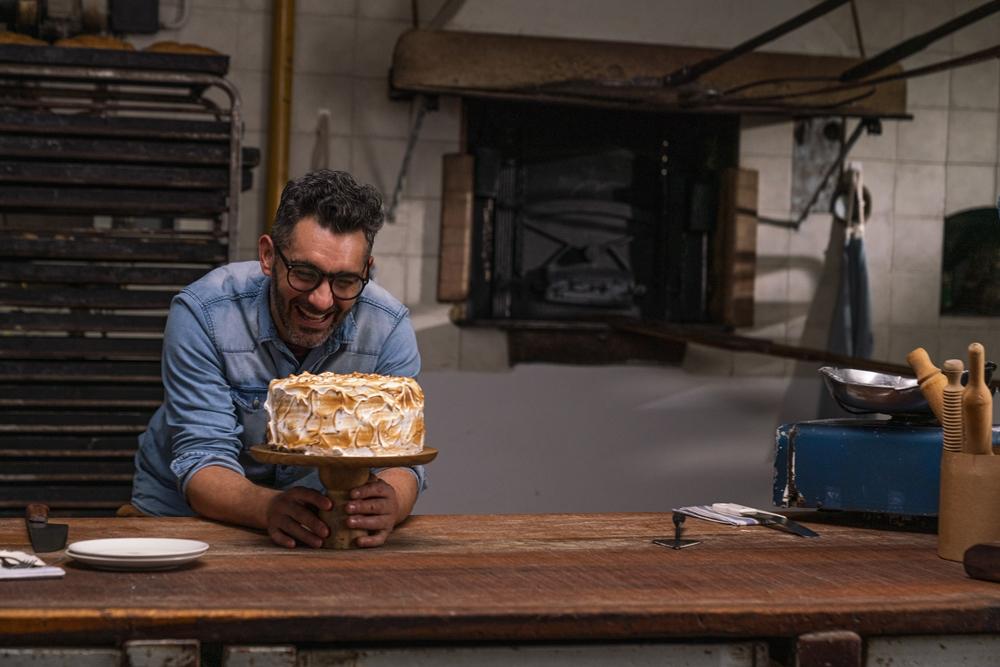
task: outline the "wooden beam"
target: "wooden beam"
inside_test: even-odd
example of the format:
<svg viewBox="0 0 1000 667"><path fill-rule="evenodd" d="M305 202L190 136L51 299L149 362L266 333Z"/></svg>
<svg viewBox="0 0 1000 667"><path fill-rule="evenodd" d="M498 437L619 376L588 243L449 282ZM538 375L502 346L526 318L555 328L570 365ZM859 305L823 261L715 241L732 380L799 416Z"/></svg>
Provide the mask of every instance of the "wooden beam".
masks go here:
<svg viewBox="0 0 1000 667"><path fill-rule="evenodd" d="M729 169L722 174L717 232L713 237L713 256L710 307L714 321L729 327L746 327L753 326L756 259L758 185L758 174L755 170Z"/></svg>
<svg viewBox="0 0 1000 667"><path fill-rule="evenodd" d="M906 84L903 80L886 82L868 96L847 102L864 91L860 90L793 98L761 108L712 103L715 95L753 82L780 80L777 84L752 88L747 94L787 94L815 88L817 76L835 84L842 72L862 61L856 58L795 54L751 52L710 71L688 87L668 87L660 84L665 74L718 55L724 50L671 46L448 31L411 30L400 37L394 51L391 78L392 87L399 91L517 99L624 107L647 110L732 113L744 112L765 113L906 117ZM885 72L902 72L898 64ZM792 81L806 76L812 81Z"/></svg>
<svg viewBox="0 0 1000 667"><path fill-rule="evenodd" d="M440 230L440 254L437 294L438 300L444 302L461 302L469 297L471 262L471 246L473 222L473 211L474 157L469 154L450 154L443 156L442 181L443 185Z"/></svg>

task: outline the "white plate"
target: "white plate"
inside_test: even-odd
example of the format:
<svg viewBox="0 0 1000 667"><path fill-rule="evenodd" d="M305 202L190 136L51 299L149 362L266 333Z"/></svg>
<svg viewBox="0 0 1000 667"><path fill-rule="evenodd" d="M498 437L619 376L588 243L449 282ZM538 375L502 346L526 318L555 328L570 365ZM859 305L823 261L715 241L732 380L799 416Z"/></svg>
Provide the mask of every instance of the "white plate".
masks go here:
<svg viewBox="0 0 1000 667"><path fill-rule="evenodd" d="M168 569L182 565L197 559L208 550L209 545L201 541L167 538L114 538L110 539L91 540L71 543L65 553L75 560L104 569L132 570L137 569Z"/></svg>

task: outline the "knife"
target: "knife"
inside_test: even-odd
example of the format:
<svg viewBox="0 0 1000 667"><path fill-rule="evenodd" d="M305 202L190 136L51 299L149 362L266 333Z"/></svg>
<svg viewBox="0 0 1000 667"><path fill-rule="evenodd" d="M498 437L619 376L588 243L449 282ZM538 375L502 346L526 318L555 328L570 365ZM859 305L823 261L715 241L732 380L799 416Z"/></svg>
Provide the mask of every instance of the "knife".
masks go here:
<svg viewBox="0 0 1000 667"><path fill-rule="evenodd" d="M48 524L49 507L39 503L32 503L26 507L26 521L27 529L33 550L38 553L58 551L64 548L67 540L68 530L68 524Z"/></svg>
<svg viewBox="0 0 1000 667"><path fill-rule="evenodd" d="M753 508L731 503L717 503L712 505L712 509L720 513L746 517L755 519L762 525L767 527L785 531L803 537L819 537L818 533L782 515L763 511Z"/></svg>

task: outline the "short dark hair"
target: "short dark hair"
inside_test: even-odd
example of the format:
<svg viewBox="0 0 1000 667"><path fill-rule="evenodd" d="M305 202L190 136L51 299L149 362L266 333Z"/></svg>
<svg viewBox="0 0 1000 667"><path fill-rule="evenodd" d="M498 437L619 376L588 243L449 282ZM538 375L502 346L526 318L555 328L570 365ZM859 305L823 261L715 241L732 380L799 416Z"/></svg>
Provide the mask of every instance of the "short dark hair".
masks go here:
<svg viewBox="0 0 1000 667"><path fill-rule="evenodd" d="M304 218L314 216L320 226L337 233L349 233L361 229L364 233L370 254L377 233L385 223L381 196L372 185L361 185L347 172L321 169L289 181L283 190L270 234L278 248L286 248L296 223Z"/></svg>

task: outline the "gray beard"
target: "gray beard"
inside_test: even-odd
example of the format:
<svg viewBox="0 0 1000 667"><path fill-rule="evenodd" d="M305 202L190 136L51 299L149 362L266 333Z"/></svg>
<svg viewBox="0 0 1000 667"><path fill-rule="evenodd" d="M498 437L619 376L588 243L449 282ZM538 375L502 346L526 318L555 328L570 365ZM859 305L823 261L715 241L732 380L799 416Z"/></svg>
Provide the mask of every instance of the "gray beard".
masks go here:
<svg viewBox="0 0 1000 667"><path fill-rule="evenodd" d="M332 325L328 333L320 338L315 335L306 334L296 329L290 320L290 310L293 306L290 301L285 301L278 290L276 282L272 277L269 291L271 315L278 329L279 336L288 344L295 347L307 349L315 348L324 343L337 328L343 319L344 311L336 310L333 316Z"/></svg>

